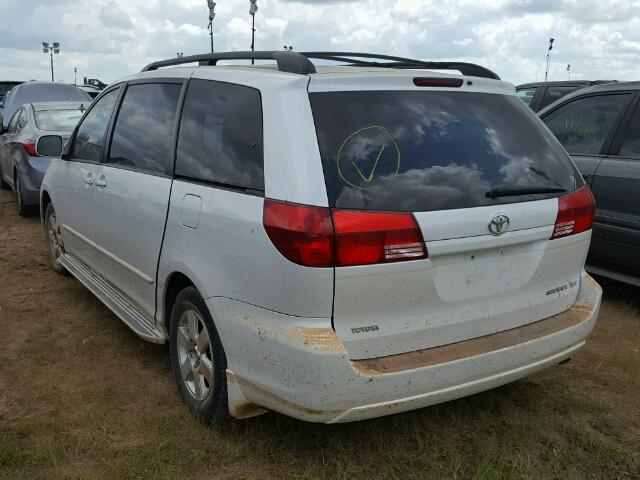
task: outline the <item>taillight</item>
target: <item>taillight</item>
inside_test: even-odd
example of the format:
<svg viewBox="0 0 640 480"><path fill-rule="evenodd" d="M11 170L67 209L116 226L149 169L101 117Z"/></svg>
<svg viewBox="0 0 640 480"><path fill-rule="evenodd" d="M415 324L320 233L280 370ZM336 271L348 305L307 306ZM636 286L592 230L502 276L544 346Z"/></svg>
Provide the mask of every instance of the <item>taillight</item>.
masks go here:
<svg viewBox="0 0 640 480"><path fill-rule="evenodd" d="M590 189L586 186L576 191L558 198L558 212L553 234L552 233L551 239L559 238L584 232L592 228L595 212L595 201Z"/></svg>
<svg viewBox="0 0 640 480"><path fill-rule="evenodd" d="M427 257L426 247L419 227L412 213L393 213L341 210L332 210L336 241L336 251L335 266L349 266L385 263L422 259Z"/></svg>
<svg viewBox="0 0 640 480"><path fill-rule="evenodd" d="M36 149L36 141L34 140L29 140L25 142L22 142L21 144L29 155L32 156L38 156Z"/></svg>
<svg viewBox="0 0 640 480"><path fill-rule="evenodd" d="M287 203L270 200L264 200L263 224L268 235L274 245L284 257L297 264L310 267L333 267L333 246L334 242L331 216L328 208L307 206Z"/></svg>
<svg viewBox="0 0 640 480"><path fill-rule="evenodd" d="M263 223L268 236L274 245L284 257L297 264L310 267L338 267L387 263L427 258L427 250L419 227L412 213L391 213L330 209L281 202L267 199L264 204Z"/></svg>

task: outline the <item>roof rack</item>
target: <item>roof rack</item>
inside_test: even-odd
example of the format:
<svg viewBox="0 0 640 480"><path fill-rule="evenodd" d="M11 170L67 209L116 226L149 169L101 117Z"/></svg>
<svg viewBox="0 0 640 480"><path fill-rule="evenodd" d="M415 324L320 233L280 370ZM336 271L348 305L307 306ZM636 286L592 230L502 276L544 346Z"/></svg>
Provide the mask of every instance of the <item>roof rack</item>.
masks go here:
<svg viewBox="0 0 640 480"><path fill-rule="evenodd" d="M154 62L144 67L142 71L152 71L162 67L175 66L192 63L198 63L202 65L216 65L219 60L276 60L279 71L300 74L307 74L316 73L316 69L310 59L345 62L346 66L367 67L375 67L397 69L421 69L454 70L459 71L464 75L500 80L499 76L491 70L476 64L463 62L443 62L425 61L401 57L366 53L342 52L308 52L280 51L243 51L239 52L224 52L187 56Z"/></svg>
<svg viewBox="0 0 640 480"><path fill-rule="evenodd" d="M392 68L397 69L413 69L418 68L444 70L455 70L460 72L464 75L480 77L500 80L500 77L494 72L482 66L476 64L464 62L443 62L425 61L401 57L366 53L342 52L301 52L305 57L311 59L328 60L333 61L346 62L348 66ZM360 59L384 60L382 62Z"/></svg>
<svg viewBox="0 0 640 480"><path fill-rule="evenodd" d="M300 74L304 74L317 73L314 64L306 57L298 52L288 51L242 51L240 52L224 52L187 56L154 62L144 67L142 71L152 71L162 67L166 67L198 62L201 65L216 65L219 60L276 60L279 71Z"/></svg>

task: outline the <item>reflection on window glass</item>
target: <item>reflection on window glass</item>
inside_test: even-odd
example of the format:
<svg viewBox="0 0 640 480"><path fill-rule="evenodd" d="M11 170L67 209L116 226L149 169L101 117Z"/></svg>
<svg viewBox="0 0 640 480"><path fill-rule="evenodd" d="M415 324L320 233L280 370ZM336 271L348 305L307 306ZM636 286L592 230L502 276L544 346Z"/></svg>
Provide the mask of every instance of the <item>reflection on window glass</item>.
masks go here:
<svg viewBox="0 0 640 480"><path fill-rule="evenodd" d="M105 94L92 108L79 126L72 149L71 154L72 158L82 159L97 162L101 161L104 145L106 132L110 119L118 94L118 90L116 89Z"/></svg>
<svg viewBox="0 0 640 480"><path fill-rule="evenodd" d="M257 90L243 86L218 82L194 79L190 83L185 100L180 129L175 170L176 175L233 186L257 190L264 190L262 121L262 110L260 94Z"/></svg>
<svg viewBox="0 0 640 480"><path fill-rule="evenodd" d="M9 132L14 133L18 131L18 128L17 128L19 120L22 115L23 110L21 109L16 112L11 119L9 124L8 129Z"/></svg>
<svg viewBox="0 0 640 480"><path fill-rule="evenodd" d="M173 130L178 100L182 86L177 84L141 84L128 86L116 120L109 154L108 163L128 166L145 170L163 173L168 173L170 169L168 164L171 159L171 148L173 137Z"/></svg>
<svg viewBox="0 0 640 480"><path fill-rule="evenodd" d="M526 105L530 105L534 97L537 88L528 88L524 89L521 89L517 90L516 94Z"/></svg>
<svg viewBox="0 0 640 480"><path fill-rule="evenodd" d="M619 155L625 157L633 157L640 158L640 109L638 106L630 122L623 141Z"/></svg>
<svg viewBox="0 0 640 480"><path fill-rule="evenodd" d="M628 94L606 95L586 97L575 100L563 105L542 119L570 154L579 154L598 155L614 123L620 114L628 99Z"/></svg>
<svg viewBox="0 0 640 480"><path fill-rule="evenodd" d="M38 111L35 112L35 118L36 124L39 129L51 131L72 131L82 116L83 111L78 109L71 109L69 110L60 110Z"/></svg>
<svg viewBox="0 0 640 480"><path fill-rule="evenodd" d="M364 92L327 92L310 94L313 112L322 158L325 179L330 205L334 207L402 211L426 211L473 207L547 198L550 194L515 197L488 198L486 194L494 188L554 188L573 189L576 181L573 167L556 139L543 127L530 109L514 96L481 93L404 91L368 91Z"/></svg>

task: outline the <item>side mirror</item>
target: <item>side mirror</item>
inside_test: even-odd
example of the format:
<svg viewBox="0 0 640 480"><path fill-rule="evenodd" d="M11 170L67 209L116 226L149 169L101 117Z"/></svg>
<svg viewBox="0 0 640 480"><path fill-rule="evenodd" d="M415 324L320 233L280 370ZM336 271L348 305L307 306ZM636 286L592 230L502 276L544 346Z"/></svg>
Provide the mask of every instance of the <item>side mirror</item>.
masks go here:
<svg viewBox="0 0 640 480"><path fill-rule="evenodd" d="M36 151L39 156L52 157L58 157L61 155L63 148L63 141L61 136L57 135L44 135L39 137L36 144Z"/></svg>

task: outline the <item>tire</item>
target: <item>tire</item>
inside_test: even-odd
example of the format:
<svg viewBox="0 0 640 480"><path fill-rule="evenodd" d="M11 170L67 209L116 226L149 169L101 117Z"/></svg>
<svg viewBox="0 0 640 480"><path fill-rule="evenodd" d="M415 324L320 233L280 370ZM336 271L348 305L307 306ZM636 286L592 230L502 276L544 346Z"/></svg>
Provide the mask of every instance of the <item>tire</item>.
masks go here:
<svg viewBox="0 0 640 480"><path fill-rule="evenodd" d="M0 168L0 190L6 190L10 189L10 186L4 179L1 167Z"/></svg>
<svg viewBox="0 0 640 480"><path fill-rule="evenodd" d="M15 181L15 187L16 203L18 214L22 217L26 217L32 215L32 208L24 204L24 200L22 192L22 188L20 178L16 172L14 183Z"/></svg>
<svg viewBox="0 0 640 480"><path fill-rule="evenodd" d="M181 397L189 410L205 423L218 423L229 419L226 371L227 363L223 347L211 316L203 299L195 287L191 286L181 291L178 295L171 314L170 331L170 340L171 362L174 375Z"/></svg>
<svg viewBox="0 0 640 480"><path fill-rule="evenodd" d="M60 255L65 252L60 227L57 222L56 214L52 203L49 203L45 211L44 223L45 227L45 233L47 241L47 248L50 264L52 269L59 274L66 276L69 276L69 272L63 267L59 260Z"/></svg>

